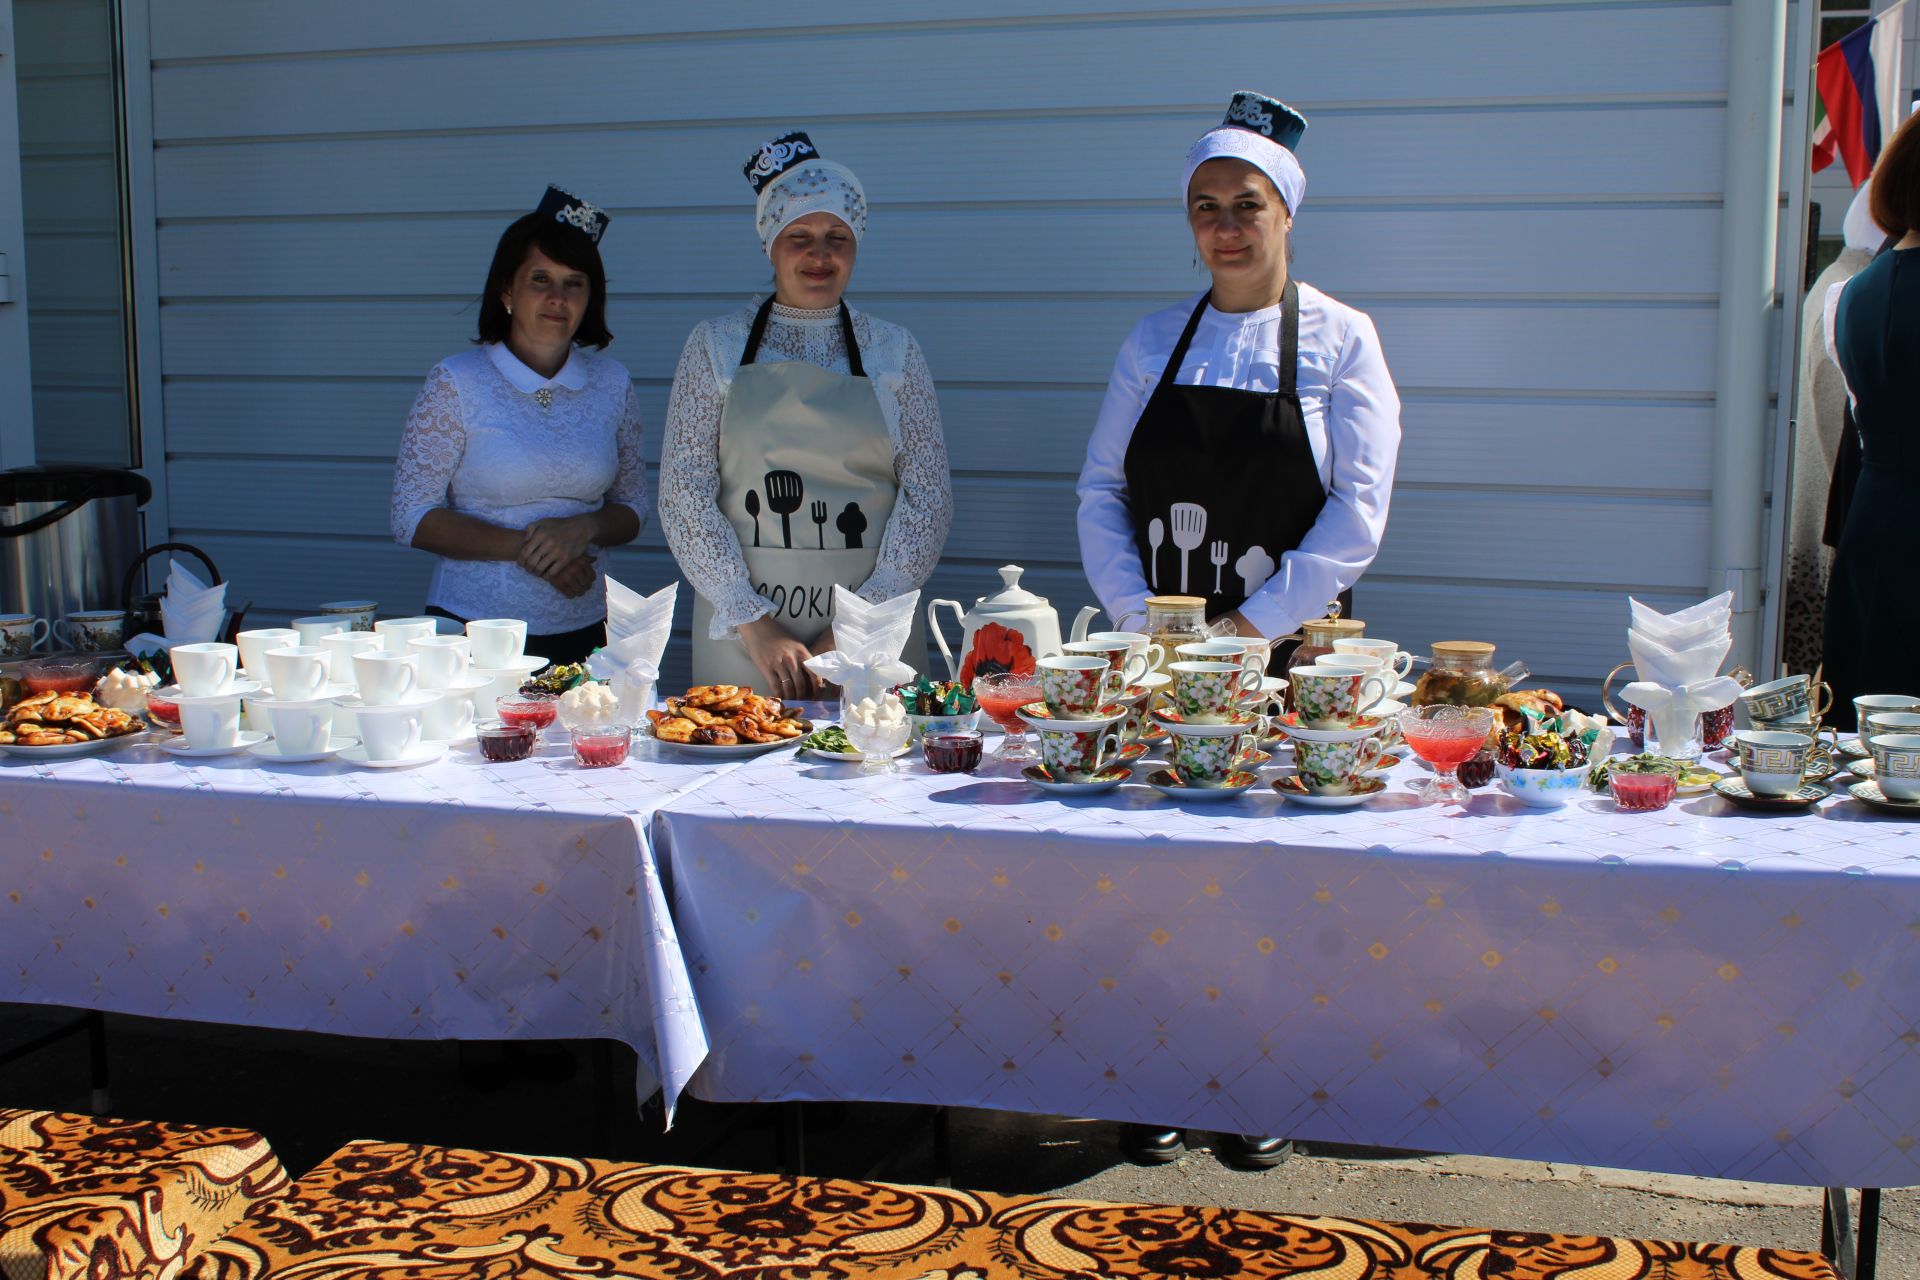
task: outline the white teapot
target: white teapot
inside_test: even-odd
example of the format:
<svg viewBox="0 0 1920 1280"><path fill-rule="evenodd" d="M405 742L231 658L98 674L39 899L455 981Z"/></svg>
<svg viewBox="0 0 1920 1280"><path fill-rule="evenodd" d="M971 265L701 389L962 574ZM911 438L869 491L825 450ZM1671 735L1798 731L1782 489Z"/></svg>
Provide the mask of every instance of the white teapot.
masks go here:
<svg viewBox="0 0 1920 1280"><path fill-rule="evenodd" d="M929 627L954 681L971 680L983 663L993 670L1011 669L1023 649L1032 660L1060 653L1062 642L1058 616L1047 600L1019 586L1023 568L1009 565L998 569L1004 583L1001 592L977 599L972 611L964 611L959 601L933 599L926 608ZM937 611L943 607L950 609L963 629L957 657L942 629ZM1100 612L1096 606L1083 607L1075 626L1083 632L1088 620Z"/></svg>

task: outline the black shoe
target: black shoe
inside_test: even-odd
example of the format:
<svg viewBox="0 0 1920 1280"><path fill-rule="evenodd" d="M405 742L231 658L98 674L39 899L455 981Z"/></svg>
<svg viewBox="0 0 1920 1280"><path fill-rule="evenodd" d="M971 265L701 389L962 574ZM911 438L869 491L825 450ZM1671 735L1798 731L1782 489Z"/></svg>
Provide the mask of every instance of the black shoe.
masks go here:
<svg viewBox="0 0 1920 1280"><path fill-rule="evenodd" d="M1140 1124L1127 1123L1122 1126L1120 1141L1121 1151L1131 1162L1142 1165L1159 1165L1173 1162L1181 1156L1184 1148L1183 1131L1178 1129L1162 1129Z"/></svg>
<svg viewBox="0 0 1920 1280"><path fill-rule="evenodd" d="M1223 1136L1217 1150L1221 1159L1232 1167L1247 1170L1264 1170L1273 1168L1288 1158L1293 1152L1292 1140L1264 1136L1232 1134Z"/></svg>

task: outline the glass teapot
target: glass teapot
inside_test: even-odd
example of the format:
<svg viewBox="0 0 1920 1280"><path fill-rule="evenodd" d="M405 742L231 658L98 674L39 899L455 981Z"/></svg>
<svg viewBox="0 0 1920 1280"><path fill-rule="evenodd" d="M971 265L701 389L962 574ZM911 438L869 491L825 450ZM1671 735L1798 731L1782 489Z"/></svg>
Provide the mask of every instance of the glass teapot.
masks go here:
<svg viewBox="0 0 1920 1280"><path fill-rule="evenodd" d="M1224 619L1212 624L1206 621L1206 598L1180 595L1157 595L1145 598L1145 613L1129 613L1116 622L1116 630L1129 630L1129 623L1142 622L1141 629L1169 656L1182 644L1235 635L1233 623Z"/></svg>
<svg viewBox="0 0 1920 1280"><path fill-rule="evenodd" d="M1493 666L1494 644L1476 641L1442 641L1431 644L1431 666L1420 676L1408 701L1414 707L1441 704L1468 706L1488 706L1529 676L1524 664L1515 662L1497 670Z"/></svg>
<svg viewBox="0 0 1920 1280"><path fill-rule="evenodd" d="M1287 660L1284 668L1289 671L1296 667L1312 665L1322 656L1334 652L1334 641L1338 639L1355 639L1363 637L1366 623L1360 620L1341 617L1342 607L1338 601L1329 602L1325 617L1303 621L1299 632L1272 642L1299 641Z"/></svg>

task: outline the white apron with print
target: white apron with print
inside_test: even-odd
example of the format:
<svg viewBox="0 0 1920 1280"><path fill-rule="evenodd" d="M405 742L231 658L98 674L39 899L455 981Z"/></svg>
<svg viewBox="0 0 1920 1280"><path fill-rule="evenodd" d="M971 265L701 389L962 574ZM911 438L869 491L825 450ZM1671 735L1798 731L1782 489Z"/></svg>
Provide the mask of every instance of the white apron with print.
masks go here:
<svg viewBox="0 0 1920 1280"><path fill-rule="evenodd" d="M841 319L852 374L838 374L804 361L753 362L771 303L757 317L727 394L718 441L719 505L735 529L755 591L772 606L773 616L788 634L810 646L832 622L832 586L859 587L871 575L897 493L893 445L874 388L864 374L844 304ZM692 623L692 678L696 684L724 683L756 686L760 692L773 693L738 639L709 639L712 605L696 594ZM926 637L918 619L902 658L917 670L925 666Z"/></svg>

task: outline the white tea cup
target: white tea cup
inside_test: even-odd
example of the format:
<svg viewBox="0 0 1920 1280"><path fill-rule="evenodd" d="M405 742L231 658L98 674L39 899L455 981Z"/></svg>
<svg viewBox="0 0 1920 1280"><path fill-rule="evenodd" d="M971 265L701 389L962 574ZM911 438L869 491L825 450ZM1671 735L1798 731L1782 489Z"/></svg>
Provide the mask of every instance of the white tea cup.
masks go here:
<svg viewBox="0 0 1920 1280"><path fill-rule="evenodd" d="M231 690L238 665L238 650L236 645L218 642L199 642L173 646L168 653L181 693L188 697L204 697L225 694Z"/></svg>
<svg viewBox="0 0 1920 1280"><path fill-rule="evenodd" d="M416 656L420 687L424 689L444 689L457 683L465 677L469 666L471 642L465 635L435 635L410 639L407 650Z"/></svg>
<svg viewBox="0 0 1920 1280"><path fill-rule="evenodd" d="M235 637L242 669L251 679L266 679L266 654L269 650L290 647L305 643L296 629L288 628L261 628L239 632Z"/></svg>
<svg viewBox="0 0 1920 1280"><path fill-rule="evenodd" d="M1380 658L1384 669L1390 671L1396 681L1404 681L1410 673L1414 659L1412 654L1399 648L1395 642L1389 640L1360 637L1334 639L1332 646L1335 654L1348 655L1366 655Z"/></svg>
<svg viewBox="0 0 1920 1280"><path fill-rule="evenodd" d="M454 741L463 739L472 734L475 720L474 705L471 693L465 690L453 689L442 692L436 700L422 707L422 737L427 740Z"/></svg>
<svg viewBox="0 0 1920 1280"><path fill-rule="evenodd" d="M380 648L382 643L379 637L370 631L348 630L333 633L323 638L321 645L329 654L329 675L332 680L347 684L358 692L358 681L351 661L354 654Z"/></svg>
<svg viewBox="0 0 1920 1280"><path fill-rule="evenodd" d="M187 744L194 748L228 748L237 745L240 724L241 696L232 692L208 696L180 696L175 700L179 710L182 731Z"/></svg>
<svg viewBox="0 0 1920 1280"><path fill-rule="evenodd" d="M407 618L382 620L374 623L374 631L381 639L383 648L390 652L404 654L408 652L408 644L413 639L435 635L437 631L437 620L429 615Z"/></svg>
<svg viewBox="0 0 1920 1280"><path fill-rule="evenodd" d="M316 698L328 681L328 650L318 645L299 645L269 650L266 654L266 676L276 698L282 700L296 701Z"/></svg>
<svg viewBox="0 0 1920 1280"><path fill-rule="evenodd" d="M315 615L291 619L290 625L299 636L299 643L304 646L318 646L326 635L350 628L350 621L341 617L328 615Z"/></svg>
<svg viewBox="0 0 1920 1280"><path fill-rule="evenodd" d="M528 625L521 619L480 619L467 623L466 633L472 643L471 658L473 666L488 669L503 669L523 656Z"/></svg>
<svg viewBox="0 0 1920 1280"><path fill-rule="evenodd" d="M418 685L417 659L415 655L395 652L384 649L374 649L353 653L352 662L362 702L367 707L387 706L399 702Z"/></svg>
<svg viewBox="0 0 1920 1280"><path fill-rule="evenodd" d="M359 734L368 759L379 761L395 760L410 757L418 752L423 738L423 707L419 705L361 706L356 713Z"/></svg>
<svg viewBox="0 0 1920 1280"><path fill-rule="evenodd" d="M272 733L281 751L288 755L311 754L326 750L330 746L336 708L330 700L272 700L264 703Z"/></svg>

